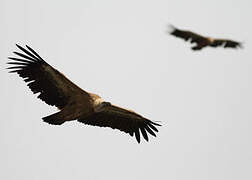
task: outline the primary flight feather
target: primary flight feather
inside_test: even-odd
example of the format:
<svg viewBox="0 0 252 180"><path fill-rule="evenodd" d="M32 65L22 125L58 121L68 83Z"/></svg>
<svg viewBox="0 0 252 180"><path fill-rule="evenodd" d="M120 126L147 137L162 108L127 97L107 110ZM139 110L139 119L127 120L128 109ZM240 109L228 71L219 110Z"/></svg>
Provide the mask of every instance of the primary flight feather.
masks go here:
<svg viewBox="0 0 252 180"><path fill-rule="evenodd" d="M111 103L103 101L101 97L95 94L84 91L68 79L61 73L46 62L30 47L26 45L26 49L18 45L16 46L23 52L13 52L20 57L8 57L11 61L7 63L14 66L8 67L11 73L16 73L21 77L22 77L34 94L40 93L38 97L40 99L49 105L58 107L60 111L54 114L41 118L47 123L55 125L60 125L68 121L76 120L85 124L103 127L109 127L120 130L133 136L135 135L137 142L140 143L140 133L147 142L148 140L148 134L155 136L158 131L156 127L161 125L154 122L134 112L111 104Z"/></svg>

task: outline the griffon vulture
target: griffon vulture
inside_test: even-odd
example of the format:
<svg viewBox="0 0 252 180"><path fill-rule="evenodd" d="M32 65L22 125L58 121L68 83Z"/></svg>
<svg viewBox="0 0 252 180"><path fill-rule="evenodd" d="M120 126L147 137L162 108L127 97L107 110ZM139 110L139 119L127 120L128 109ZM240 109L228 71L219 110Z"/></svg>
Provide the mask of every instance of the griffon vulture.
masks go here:
<svg viewBox="0 0 252 180"><path fill-rule="evenodd" d="M186 41L188 41L191 43L195 43L197 44L190 49L195 50L200 50L205 47L209 46L214 47L222 46L225 48L238 48L238 47L242 48L242 43L235 41L227 39L216 39L208 37L203 36L190 31L182 30L181 30L177 28L172 25L169 25L170 29L169 32L170 34L183 39Z"/></svg>
<svg viewBox="0 0 252 180"><path fill-rule="evenodd" d="M7 57L12 60L7 64L14 65L6 69L11 69L10 73L16 73L21 77L22 77L34 94L40 93L37 97L49 105L56 106L60 111L54 114L42 118L44 122L54 125L60 125L67 121L76 120L85 124L103 127L110 127L113 129L117 129L134 136L139 144L140 142L140 132L145 140L148 141L148 133L154 136L156 136L155 132L159 132L155 126L160 126L160 124L154 122L132 111L113 105L109 102L105 102L101 97L95 94L84 91L68 79L61 73L55 69L42 59L33 49L26 45L26 49L18 45L16 46L23 52L14 52L14 54L18 55L18 58L12 57Z"/></svg>

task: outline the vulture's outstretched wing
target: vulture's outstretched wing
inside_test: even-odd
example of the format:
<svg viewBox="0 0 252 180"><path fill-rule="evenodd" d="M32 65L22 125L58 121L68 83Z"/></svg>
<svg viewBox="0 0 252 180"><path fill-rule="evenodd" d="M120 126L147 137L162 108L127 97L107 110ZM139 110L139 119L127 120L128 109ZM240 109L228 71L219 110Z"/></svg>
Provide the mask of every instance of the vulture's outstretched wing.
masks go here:
<svg viewBox="0 0 252 180"><path fill-rule="evenodd" d="M223 46L225 48L242 48L242 43L236 41L225 39L214 39L210 46L214 47Z"/></svg>
<svg viewBox="0 0 252 180"><path fill-rule="evenodd" d="M188 40L192 43L197 42L195 43L200 43L200 42L205 40L206 39L205 37L190 31L182 30L181 30L177 28L172 25L169 25L170 29L169 32L170 34L183 39L186 41L188 41Z"/></svg>
<svg viewBox="0 0 252 180"><path fill-rule="evenodd" d="M125 132L131 134L129 135L134 136L135 133L136 140L140 143L140 132L146 141L148 141L148 133L154 136L156 136L155 132L159 132L155 126L162 126L149 120L132 111L131 111L112 105L109 106L106 106L102 111L95 113L87 118L79 119L77 120L80 122L91 125L103 127L110 127L113 129L118 129Z"/></svg>
<svg viewBox="0 0 252 180"><path fill-rule="evenodd" d="M6 69L11 69L10 73L17 73L20 77L24 78L24 81L27 82L29 87L32 91L35 94L40 92L40 95L38 97L49 105L54 105L60 109L64 108L68 103L72 102L77 99L72 97L79 95L88 101L90 98L89 94L81 89L73 83L62 74L47 63L31 48L28 46L26 46L26 49L18 45L17 46L23 53L13 52L20 57L19 58L9 57L12 61L7 64L14 65Z"/></svg>

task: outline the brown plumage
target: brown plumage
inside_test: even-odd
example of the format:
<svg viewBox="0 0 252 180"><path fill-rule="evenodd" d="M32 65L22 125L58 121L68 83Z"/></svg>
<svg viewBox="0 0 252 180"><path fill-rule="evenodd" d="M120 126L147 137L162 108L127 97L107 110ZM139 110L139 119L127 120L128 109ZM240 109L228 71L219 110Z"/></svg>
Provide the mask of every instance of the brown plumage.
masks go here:
<svg viewBox="0 0 252 180"><path fill-rule="evenodd" d="M200 50L205 47L209 46L214 47L222 46L225 48L238 48L238 47L242 48L242 43L235 41L227 39L215 39L208 37L203 36L190 31L185 30L181 30L177 28L172 25L169 25L170 29L169 32L170 34L183 39L186 41L188 41L191 43L195 43L197 44L190 49L195 50Z"/></svg>
<svg viewBox="0 0 252 180"><path fill-rule="evenodd" d="M76 120L85 124L103 127L110 127L114 129L118 129L133 136L135 135L137 142L140 143L140 132L145 140L148 141L148 133L154 136L156 136L155 132L159 132L155 126L160 126L160 125L132 111L118 107L102 100L100 96L84 91L68 79L61 73L55 69L42 59L33 49L26 45L26 49L18 45L17 46L23 53L13 52L20 57L19 58L9 57L12 61L7 63L13 65L7 69L11 69L10 73L16 73L21 77L22 77L34 94L40 93L38 97L40 99L49 105L58 107L60 111L54 114L41 118L47 123L55 125L60 125L67 121Z"/></svg>

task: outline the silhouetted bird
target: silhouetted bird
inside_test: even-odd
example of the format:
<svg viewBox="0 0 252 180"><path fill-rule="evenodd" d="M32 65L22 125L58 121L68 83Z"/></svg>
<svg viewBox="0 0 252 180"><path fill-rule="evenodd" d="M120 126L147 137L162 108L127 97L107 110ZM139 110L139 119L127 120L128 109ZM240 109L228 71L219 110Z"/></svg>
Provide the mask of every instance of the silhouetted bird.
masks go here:
<svg viewBox="0 0 252 180"><path fill-rule="evenodd" d="M227 39L215 39L208 37L203 36L190 31L185 30L181 30L177 28L172 25L169 25L170 29L169 32L170 34L183 39L186 41L188 41L191 43L195 43L197 44L190 49L195 50L200 50L205 47L209 46L214 47L222 46L225 48L238 48L238 47L242 48L242 43L235 41Z"/></svg>
<svg viewBox="0 0 252 180"><path fill-rule="evenodd" d="M147 133L156 136L155 132L159 132L155 126L160 126L160 125L134 112L111 104L111 103L103 101L101 97L95 94L84 91L68 79L61 73L55 69L42 59L33 49L26 45L26 49L18 45L16 46L24 53L14 52L20 58L9 57L12 61L8 62L8 64L15 65L7 69L11 69L10 73L16 73L21 77L22 77L34 94L40 93L38 97L40 99L49 105L58 107L60 111L54 114L41 118L47 123L55 125L60 125L67 121L76 120L85 124L103 127L110 127L113 129L118 129L133 136L135 135L137 142L140 143L140 132L145 140L148 141L148 137Z"/></svg>

